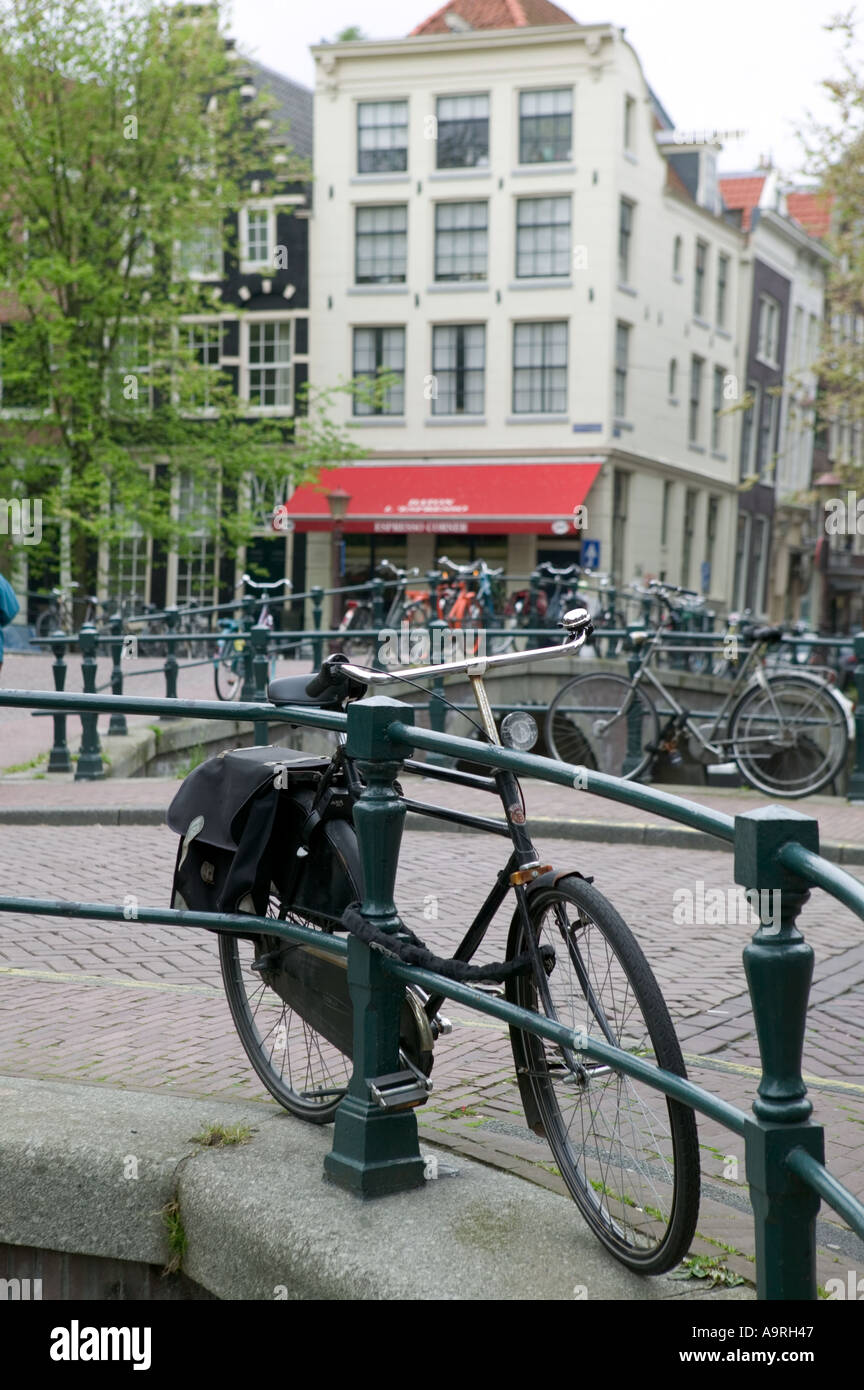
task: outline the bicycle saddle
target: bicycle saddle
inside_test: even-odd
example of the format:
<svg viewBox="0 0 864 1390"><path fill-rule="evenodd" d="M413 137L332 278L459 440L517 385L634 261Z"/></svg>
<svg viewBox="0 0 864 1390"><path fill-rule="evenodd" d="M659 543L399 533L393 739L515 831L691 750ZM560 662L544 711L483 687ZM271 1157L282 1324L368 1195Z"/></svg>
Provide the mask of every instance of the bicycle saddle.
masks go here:
<svg viewBox="0 0 864 1390"><path fill-rule="evenodd" d="M324 661L319 672L311 677L307 675L284 677L269 682L267 696L271 703L277 706L300 706L340 712L349 698L358 698L365 694L367 687L343 675L339 670L339 665L350 659L338 652Z"/></svg>
<svg viewBox="0 0 864 1390"><path fill-rule="evenodd" d="M772 626L758 626L745 625L743 632L747 639L756 642L775 642L780 640L784 635L782 629Z"/></svg>

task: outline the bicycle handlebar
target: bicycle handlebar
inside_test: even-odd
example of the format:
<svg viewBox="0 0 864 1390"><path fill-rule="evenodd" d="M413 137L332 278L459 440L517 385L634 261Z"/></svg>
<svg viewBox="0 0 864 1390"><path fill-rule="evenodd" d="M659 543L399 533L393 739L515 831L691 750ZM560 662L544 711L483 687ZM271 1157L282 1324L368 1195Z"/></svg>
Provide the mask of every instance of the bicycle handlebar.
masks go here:
<svg viewBox="0 0 864 1390"><path fill-rule="evenodd" d="M281 586L294 587L292 581L286 578L271 582L266 582L254 581L249 575L244 573L241 577L241 581L235 591L239 591L244 585L261 590L267 589L270 590L275 589Z"/></svg>

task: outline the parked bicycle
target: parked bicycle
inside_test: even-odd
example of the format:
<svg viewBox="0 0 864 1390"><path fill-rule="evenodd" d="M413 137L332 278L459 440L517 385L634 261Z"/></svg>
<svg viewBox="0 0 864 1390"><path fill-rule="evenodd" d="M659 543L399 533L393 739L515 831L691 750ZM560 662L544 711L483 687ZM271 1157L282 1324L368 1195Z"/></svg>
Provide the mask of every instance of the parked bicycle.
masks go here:
<svg viewBox="0 0 864 1390"><path fill-rule="evenodd" d="M238 619L224 619L218 624L223 634L217 645L214 661L214 678L217 697L224 701L232 701L238 698L242 689L245 670L246 636ZM287 578L271 582L257 582L244 572L237 588L238 593L247 588L256 591L265 593L265 600L260 606L255 620L257 624L272 630L274 623L269 600L276 589L293 587ZM276 667L276 656L274 652L269 659L269 676L273 679Z"/></svg>
<svg viewBox="0 0 864 1390"><path fill-rule="evenodd" d="M352 808L364 789L363 777L341 738L331 758L311 757L280 747L246 749L207 761L187 778L169 809L169 825L181 836L171 905L184 909L251 912L330 933L346 928L345 913L364 896ZM516 776L502 769L483 777L408 759L405 770L498 795L504 818L495 821L401 797L408 810L506 837L513 848L452 958L467 969L510 893L513 906L504 964L484 971L503 982L507 999L580 1033L590 1034L683 1076L685 1064L662 993L632 932L590 878L575 869L559 873L542 861L525 827L524 800ZM546 1137L563 1181L595 1235L624 1265L644 1273L660 1273L681 1261L695 1232L701 1180L694 1112L572 1047L555 1045L515 1027L510 1031L517 1078L529 1128ZM253 1067L271 1094L290 1113L317 1124L332 1121L351 1080L352 1012L345 960L257 931L219 935L220 968L234 1023ZM274 704L340 711L371 687L467 671L475 694L482 738L525 750L534 743L528 715L512 715L497 730L482 680L471 660L392 672L375 672L350 664L343 654L328 657L317 674L275 680L267 692ZM371 1095L385 1111L416 1107L429 1097L435 1048L451 1027L439 1012L444 999L409 985L402 1010L400 1072L371 1081ZM574 655L591 631L587 612L581 608L566 616L567 637L552 647L488 658L486 667ZM396 952L406 937L389 936L388 949Z"/></svg>
<svg viewBox="0 0 864 1390"><path fill-rule="evenodd" d="M428 587L409 587L419 575L419 570L401 568L384 559L376 566L375 576L385 582L385 595L392 589L392 594L382 625L386 629L399 630L404 621L411 626L426 626L432 616ZM375 649L375 636L351 637L352 632L370 631L375 627L373 606L370 598L365 596L347 601L339 629L343 635L342 644L344 653L359 664L367 664L372 661Z"/></svg>
<svg viewBox="0 0 864 1390"><path fill-rule="evenodd" d="M631 647L642 656L638 671L630 678L610 672L580 674L563 686L550 704L545 723L546 742L551 756L633 780L649 776L661 754L680 761L680 744L685 738L691 755L705 765L733 760L748 784L767 794L799 799L831 783L845 767L851 730L850 706L831 685L806 671L765 674L765 652L784 636L778 627L756 626L743 631L750 644L740 660L732 685L718 712L709 717L681 706L653 667L662 648L662 630L632 632ZM652 588L672 600L681 589L654 581ZM662 722L649 690L656 693L671 712Z"/></svg>

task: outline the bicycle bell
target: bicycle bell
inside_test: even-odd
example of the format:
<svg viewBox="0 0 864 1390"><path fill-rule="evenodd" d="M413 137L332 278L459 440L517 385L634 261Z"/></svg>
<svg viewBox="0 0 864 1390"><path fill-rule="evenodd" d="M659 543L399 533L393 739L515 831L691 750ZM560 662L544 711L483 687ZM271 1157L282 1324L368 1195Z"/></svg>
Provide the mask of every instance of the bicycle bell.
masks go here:
<svg viewBox="0 0 864 1390"><path fill-rule="evenodd" d="M590 621L590 615L587 609L583 607L579 607L567 611L563 616L561 622L561 626L565 627L571 635L577 635Z"/></svg>

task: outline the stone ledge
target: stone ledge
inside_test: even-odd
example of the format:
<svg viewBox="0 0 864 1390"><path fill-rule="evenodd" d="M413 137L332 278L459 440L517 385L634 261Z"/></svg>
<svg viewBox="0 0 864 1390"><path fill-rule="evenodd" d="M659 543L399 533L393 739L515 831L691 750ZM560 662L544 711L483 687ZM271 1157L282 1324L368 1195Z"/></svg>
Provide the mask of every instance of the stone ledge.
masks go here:
<svg viewBox="0 0 864 1390"><path fill-rule="evenodd" d="M306 1125L269 1104L242 1104L0 1076L0 1243L153 1264L167 1262L170 1248L159 1211L170 1201L177 1201L187 1242L182 1271L196 1284L222 1300L572 1300L576 1286L585 1286L588 1299L653 1300L754 1296L749 1288L711 1294L666 1277L644 1279L620 1267L589 1234L572 1202L531 1183L463 1157L440 1156L441 1177L417 1191L365 1202L323 1180L323 1159L333 1141L331 1128ZM214 1122L255 1128L249 1143L221 1149L199 1147L193 1137Z"/></svg>

